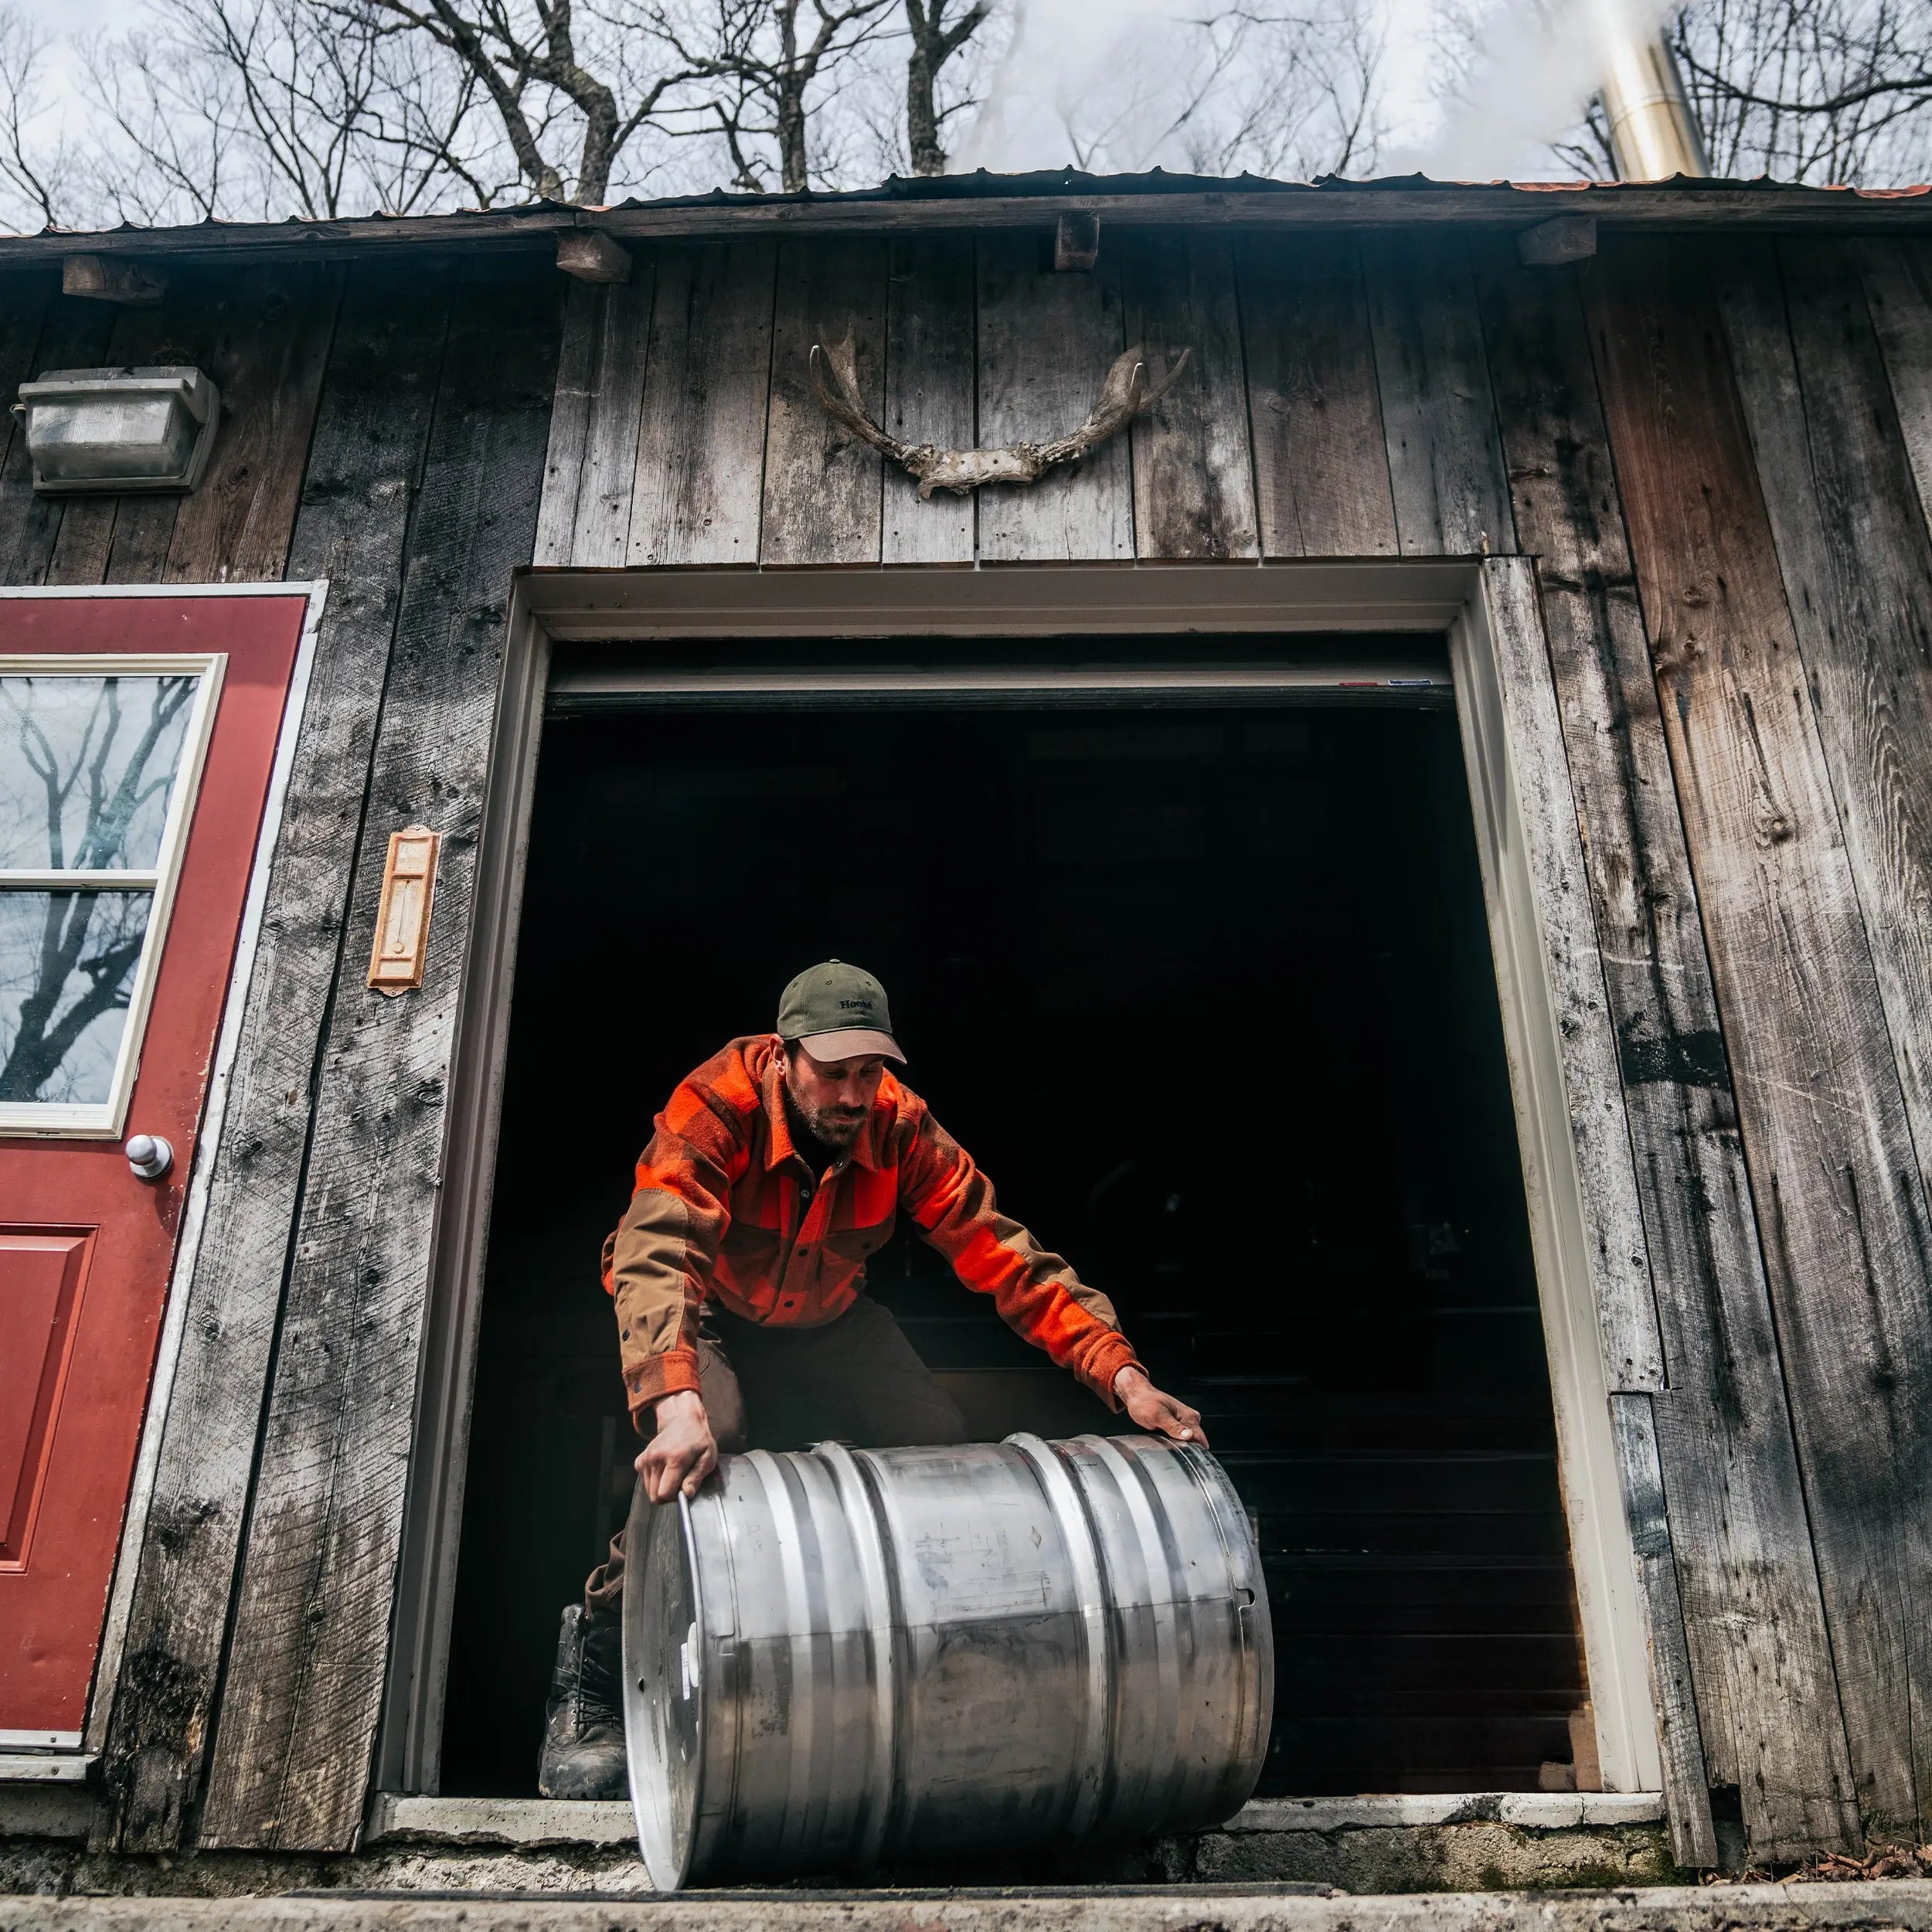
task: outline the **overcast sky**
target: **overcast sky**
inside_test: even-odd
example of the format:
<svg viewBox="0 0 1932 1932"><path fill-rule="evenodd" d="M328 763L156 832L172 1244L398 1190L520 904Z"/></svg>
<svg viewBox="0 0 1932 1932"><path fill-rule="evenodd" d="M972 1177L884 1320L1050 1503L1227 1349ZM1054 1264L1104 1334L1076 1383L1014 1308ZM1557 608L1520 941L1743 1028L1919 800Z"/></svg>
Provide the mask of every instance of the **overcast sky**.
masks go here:
<svg viewBox="0 0 1932 1932"><path fill-rule="evenodd" d="M1555 171L1542 144L1563 131L1572 117L1561 111L1556 124L1546 130L1508 124L1514 117L1506 107L1546 93L1510 83L1504 88L1505 112L1463 116L1460 126L1445 130L1430 94L1431 62L1427 31L1437 0L1381 0L1389 23L1383 77L1390 131L1380 172L1400 172L1420 166L1430 172L1464 178L1547 178ZM1199 0L1031 0L1059 39L1062 20L1080 23L1072 36L1090 39L1088 22L1110 40L1117 36L1121 22L1141 10L1192 16ZM141 0L19 0L54 34L73 36L100 29L121 30L139 22ZM987 165L1016 168L1063 165L1067 155L1054 151L1051 128L1043 128L1004 154L987 155ZM1505 22L1526 0L1492 0L1495 18ZM72 90L76 79L70 63L60 77L62 88Z"/></svg>

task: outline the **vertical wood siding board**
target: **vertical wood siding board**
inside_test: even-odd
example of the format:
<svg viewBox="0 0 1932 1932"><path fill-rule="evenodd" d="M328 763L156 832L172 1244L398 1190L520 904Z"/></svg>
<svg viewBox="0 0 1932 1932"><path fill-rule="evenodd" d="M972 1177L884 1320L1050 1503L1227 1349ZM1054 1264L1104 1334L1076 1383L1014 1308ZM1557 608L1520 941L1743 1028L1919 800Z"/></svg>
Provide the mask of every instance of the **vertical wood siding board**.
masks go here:
<svg viewBox="0 0 1932 1932"><path fill-rule="evenodd" d="M1665 1386L1662 1356L1612 1022L1589 899L1570 776L1541 616L1526 594L1521 607L1505 603L1504 619L1493 626L1499 685L1509 729L1522 822L1530 829L1527 855L1563 1046L1563 1070L1592 1272L1597 1328L1612 1391L1655 1390Z"/></svg>
<svg viewBox="0 0 1932 1932"><path fill-rule="evenodd" d="M403 555L447 327L448 277L441 269L370 264L351 270L321 393L287 569L295 579L328 578L330 590L277 846L196 1277L176 1290L191 1297L166 1420L104 1763L95 1849L164 1852L178 1848L204 1759L311 1123L311 1104L345 930L344 909L361 835L372 753L400 595Z"/></svg>
<svg viewBox="0 0 1932 1932"><path fill-rule="evenodd" d="M969 234L897 236L891 242L888 280L884 425L892 434L913 443L929 442L943 449L975 447L975 274L974 242ZM885 563L967 564L974 560L975 521L973 495L942 492L922 502L915 480L896 465L883 464L881 556Z"/></svg>
<svg viewBox="0 0 1932 1932"><path fill-rule="evenodd" d="M233 409L223 377L233 370L211 366L230 329L239 284L247 277L216 266L189 266L172 273L166 300L158 308L125 309L110 352L112 362L189 365L203 368L215 381L222 394L223 413L209 466L198 490L205 488L227 451L233 432ZM172 495L136 495L104 500L114 508L103 573L107 581L153 584L162 581L178 522L191 498Z"/></svg>
<svg viewBox="0 0 1932 1932"><path fill-rule="evenodd" d="M604 333L604 317L610 284L593 285L571 278L566 292L538 529L532 559L537 566L565 566L573 562L580 495L585 474L590 423L600 379L600 360Z"/></svg>
<svg viewBox="0 0 1932 1932"><path fill-rule="evenodd" d="M32 488L32 468L23 434L12 436L0 474L0 582L15 586L33 586L44 583L68 498L36 496ZM50 300L30 363L30 373L36 378L53 369L103 366L116 316L111 304L55 294Z"/></svg>
<svg viewBox="0 0 1932 1932"><path fill-rule="evenodd" d="M117 523L125 515L131 528L162 520L170 532L182 499L176 495L89 495L63 498L59 530L43 580L53 586L95 585L109 580ZM192 305L199 292L185 297L178 286L169 301L160 307L127 307L110 309L112 325L103 357L102 366L129 366L156 363L164 342L172 344L179 332L177 321L185 305Z"/></svg>
<svg viewBox="0 0 1932 1932"><path fill-rule="evenodd" d="M90 495L65 498L60 515L58 530L42 580L50 587L97 584L107 579L117 512L122 503L138 504L141 499ZM148 498L149 509L158 502L171 521L178 507L175 498Z"/></svg>
<svg viewBox="0 0 1932 1932"><path fill-rule="evenodd" d="M972 236L972 362L971 374L972 441L974 447L986 447L984 370L988 342L986 307L990 271L985 231L978 230ZM993 525L992 505L981 501L987 493L976 489L967 497L973 516L974 556L976 566L990 560L989 541Z"/></svg>
<svg viewBox="0 0 1932 1932"><path fill-rule="evenodd" d="M1260 554L1240 322L1231 247L1225 236L1129 236L1120 244L1128 339L1145 346L1151 372L1168 366L1183 350L1191 350L1190 362L1173 389L1130 430L1136 554L1146 560L1253 559Z"/></svg>
<svg viewBox="0 0 1932 1932"><path fill-rule="evenodd" d="M1923 1532L1886 1448L1898 1438L1891 1411L1916 1392L1886 1387L1887 1377L1909 1381L1916 1355L1896 1345L1925 1319L1927 1288L1920 1193L1899 1078L1756 470L1710 284L1708 243L1690 255L1669 241L1611 237L1588 279L1603 383L1672 758L1722 1012L1859 1811L1875 1830L1907 1828L1913 1814L1907 1638L1897 1627L1898 1565L1914 1555Z"/></svg>
<svg viewBox="0 0 1932 1932"><path fill-rule="evenodd" d="M753 565L758 555L777 260L775 243L755 240L668 247L658 256L648 355L651 375L644 397L628 554L631 564Z"/></svg>
<svg viewBox="0 0 1932 1932"><path fill-rule="evenodd" d="M160 308L125 311L129 318L145 318L148 325L138 346L127 345L119 329L112 354L114 362L190 365L206 368L220 315L219 291L233 282L217 267L189 268L171 274L168 296ZM185 499L170 495L134 496L117 498L104 568L106 581L128 583L160 583ZM227 392L223 389L223 420L217 427L216 455L223 451L230 432Z"/></svg>
<svg viewBox="0 0 1932 1932"><path fill-rule="evenodd" d="M1782 277L1767 247L1725 250L1718 294L1847 853L1870 947L1920 1182L1898 1175L1905 1226L1916 1235L1919 1280L1932 1270L1923 1185L1932 1146L1932 553L1862 284L1845 243L1838 240L1779 243ZM1932 1569L1932 1530L1922 1507L1900 1526L1907 1539L1896 1567L1919 1833L1932 1829L1932 1646L1923 1598ZM1901 1496L1932 1495L1932 1321L1921 1298L1892 1334L1889 1414Z"/></svg>
<svg viewBox="0 0 1932 1932"><path fill-rule="evenodd" d="M1352 235L1311 235L1305 237L1245 236L1237 239L1235 254L1262 553L1268 557L1394 555L1399 548L1366 300L1357 243Z"/></svg>
<svg viewBox="0 0 1932 1932"><path fill-rule="evenodd" d="M40 372L35 354L60 285L57 265L45 264L28 268L12 270L0 277L0 478L5 476L15 443L22 435L22 419L12 411L19 386Z"/></svg>
<svg viewBox="0 0 1932 1932"><path fill-rule="evenodd" d="M1727 1060L1590 348L1573 280L1510 261L1487 262L1478 279L1520 539L1539 559L1539 588L1628 1110L1669 1391L1654 1403L1693 1681L1711 1783L1740 1785L1753 1856L1791 1857L1846 1828L1849 1774L1842 1726L1791 1723L1791 1710L1835 1709L1831 1658Z"/></svg>
<svg viewBox="0 0 1932 1932"><path fill-rule="evenodd" d="M849 338L862 402L875 422L885 413L888 257L884 240L803 239L781 245L775 281L769 402L764 451L759 561L770 566L861 565L879 561L883 528L883 460L878 452L828 417L811 392L808 359L814 342Z"/></svg>
<svg viewBox="0 0 1932 1932"><path fill-rule="evenodd" d="M1913 476L1921 522L1932 528L1932 252L1923 243L1864 240L1852 243L1854 257L1861 269L1869 312L1880 345L1898 425ZM1922 1816L1932 1778L1927 1754L1932 1726L1916 1702L1913 1712L1915 1771ZM1924 1641L1923 1618L1917 1621L1916 1634ZM1915 1669L1915 1682L1923 1682Z"/></svg>
<svg viewBox="0 0 1932 1932"><path fill-rule="evenodd" d="M48 583L100 583L110 576L116 522L124 513L134 523L165 517L171 530L182 500L179 496L68 496L60 512L60 530L46 569ZM157 361L166 325L182 308L182 295L178 289L165 307L131 307L111 311L114 321L102 366L116 369Z"/></svg>
<svg viewBox="0 0 1932 1932"><path fill-rule="evenodd" d="M1046 440L1075 428L1092 406L1107 369L1126 345L1119 282L1119 248L1103 248L1098 267L1088 272L1056 272L1043 264L1039 234L982 234L979 243L978 396L978 441L988 447ZM1072 471L1057 471L1029 488L992 487L978 492L980 556L985 562L1066 562L1126 560L1134 555L1133 487L1129 437L1117 436Z"/></svg>
<svg viewBox="0 0 1932 1932"><path fill-rule="evenodd" d="M1361 245L1399 544L1405 555L1509 553L1517 548L1508 486L1465 240L1398 233L1366 237Z"/></svg>
<svg viewBox="0 0 1932 1932"><path fill-rule="evenodd" d="M247 271L233 277L233 291L223 302L222 328L202 363L224 398L222 432L201 485L182 504L166 557L165 580L177 583L274 580L283 574L344 278L340 265L301 264Z"/></svg>
<svg viewBox="0 0 1932 1932"><path fill-rule="evenodd" d="M444 1114L512 572L531 555L543 479L560 302L549 277L492 283L487 261L473 268L451 328L405 572L390 672L372 760L368 821L315 1100L315 1123L202 1831L202 1843L319 1850L352 1846L360 1826L386 1660L444 1124ZM367 993L356 943L376 916L383 832L419 818L444 834L423 993L390 1002Z"/></svg>
<svg viewBox="0 0 1932 1932"><path fill-rule="evenodd" d="M629 282L607 285L600 315L595 368L579 479L574 492L575 528L568 538L568 561L582 567L621 567L625 563L641 413L648 369L648 339L655 281L654 262L648 253L636 252ZM549 502L546 474L546 511Z"/></svg>
<svg viewBox="0 0 1932 1932"><path fill-rule="evenodd" d="M1932 525L1932 253L1923 243L1867 239L1852 243L1852 256L1859 269L1873 328L1879 343L1900 430L1914 478L1921 519Z"/></svg>
<svg viewBox="0 0 1932 1932"><path fill-rule="evenodd" d="M1719 1857L1706 1776L1706 1757L1678 1588L1677 1553L1670 1524L1653 1404L1668 1397L1641 1393L1615 1392L1610 1397L1613 1433L1641 1600L1645 1605L1652 1681L1660 1718L1664 1781L1675 1859L1680 1866L1692 1868L1716 1866Z"/></svg>

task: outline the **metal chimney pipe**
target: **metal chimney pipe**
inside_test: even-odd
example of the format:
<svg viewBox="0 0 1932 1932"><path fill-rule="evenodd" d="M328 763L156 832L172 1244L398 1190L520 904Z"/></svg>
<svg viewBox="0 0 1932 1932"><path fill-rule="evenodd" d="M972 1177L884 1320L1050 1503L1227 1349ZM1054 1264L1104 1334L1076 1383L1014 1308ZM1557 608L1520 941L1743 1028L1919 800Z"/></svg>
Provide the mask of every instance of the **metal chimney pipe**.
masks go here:
<svg viewBox="0 0 1932 1932"><path fill-rule="evenodd" d="M1604 63L1601 93L1618 179L1659 180L1678 175L1705 178L1711 172L1700 133L1690 107L1673 55L1662 32L1634 32L1620 0L1594 0L1594 23Z"/></svg>

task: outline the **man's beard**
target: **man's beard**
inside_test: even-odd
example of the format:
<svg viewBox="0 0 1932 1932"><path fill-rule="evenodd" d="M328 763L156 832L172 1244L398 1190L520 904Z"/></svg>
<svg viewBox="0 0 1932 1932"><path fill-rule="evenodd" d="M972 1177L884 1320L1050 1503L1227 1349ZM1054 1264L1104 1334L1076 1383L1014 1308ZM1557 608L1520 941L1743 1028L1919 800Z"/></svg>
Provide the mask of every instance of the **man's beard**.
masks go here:
<svg viewBox="0 0 1932 1932"><path fill-rule="evenodd" d="M848 1114L834 1110L812 1108L802 1103L796 1093L787 1084L787 1093L792 1107L806 1130L825 1145L842 1150L855 1143L864 1124L866 1115L862 1109Z"/></svg>

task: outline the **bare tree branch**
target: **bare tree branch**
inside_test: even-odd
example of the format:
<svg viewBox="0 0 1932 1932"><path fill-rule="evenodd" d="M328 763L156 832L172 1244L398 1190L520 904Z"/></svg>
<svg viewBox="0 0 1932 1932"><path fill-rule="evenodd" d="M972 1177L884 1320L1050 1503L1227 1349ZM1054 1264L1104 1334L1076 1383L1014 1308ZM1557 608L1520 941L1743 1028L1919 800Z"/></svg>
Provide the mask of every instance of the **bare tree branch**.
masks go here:
<svg viewBox="0 0 1932 1932"><path fill-rule="evenodd" d="M944 114L938 104L937 88L940 75L946 63L977 33L991 15L991 0L976 0L949 26L945 17L952 0L904 0L910 49L907 61L906 106L906 140L913 173L923 177L944 174L947 158L940 138Z"/></svg>
<svg viewBox="0 0 1932 1932"><path fill-rule="evenodd" d="M736 185L752 190L769 187L774 172L782 190L795 192L811 185L815 173L811 143L812 115L845 78L845 69L886 33L893 0L713 0L708 7L660 0L651 15L653 28L686 66L692 83L714 83L715 93L690 87L683 134L720 135L731 159Z"/></svg>
<svg viewBox="0 0 1932 1932"><path fill-rule="evenodd" d="M50 110L44 90L44 73L51 44L48 35L9 0L0 6L0 184L23 203L41 226L56 226L73 164L71 151L57 132L43 141L35 130Z"/></svg>

